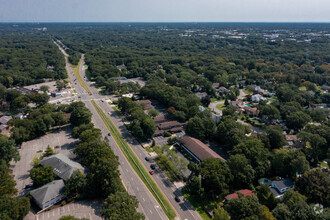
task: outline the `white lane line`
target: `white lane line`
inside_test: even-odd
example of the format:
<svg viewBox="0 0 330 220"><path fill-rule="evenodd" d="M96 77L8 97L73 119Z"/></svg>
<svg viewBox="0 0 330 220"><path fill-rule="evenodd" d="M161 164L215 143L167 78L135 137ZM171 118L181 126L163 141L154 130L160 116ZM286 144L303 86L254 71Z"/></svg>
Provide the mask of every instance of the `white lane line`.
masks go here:
<svg viewBox="0 0 330 220"><path fill-rule="evenodd" d="M145 198L144 197L142 198L145 203Z"/></svg>
<svg viewBox="0 0 330 220"><path fill-rule="evenodd" d="M151 214L153 213L151 212L153 211L149 210Z"/></svg>

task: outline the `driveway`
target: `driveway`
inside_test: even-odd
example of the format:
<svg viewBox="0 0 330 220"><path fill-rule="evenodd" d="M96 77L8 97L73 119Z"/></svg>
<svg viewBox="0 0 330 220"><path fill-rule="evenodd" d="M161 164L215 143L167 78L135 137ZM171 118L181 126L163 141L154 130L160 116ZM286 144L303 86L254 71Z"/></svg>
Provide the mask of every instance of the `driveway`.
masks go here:
<svg viewBox="0 0 330 220"><path fill-rule="evenodd" d="M220 114L221 117L222 115L222 110L220 110L217 108L215 107L219 104L224 104L224 101L219 101L215 102L211 102L209 105L209 109L216 112L216 113Z"/></svg>

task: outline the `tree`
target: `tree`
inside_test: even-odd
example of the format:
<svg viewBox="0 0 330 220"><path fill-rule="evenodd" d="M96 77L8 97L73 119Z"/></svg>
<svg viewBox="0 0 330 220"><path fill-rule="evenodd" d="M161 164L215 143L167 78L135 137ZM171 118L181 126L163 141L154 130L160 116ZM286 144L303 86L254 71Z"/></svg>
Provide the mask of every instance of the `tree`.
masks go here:
<svg viewBox="0 0 330 220"><path fill-rule="evenodd" d="M188 124L186 126L186 131L189 135L198 139L204 139L205 135L203 131L205 130L203 121L200 117L196 116L190 119L189 118Z"/></svg>
<svg viewBox="0 0 330 220"><path fill-rule="evenodd" d="M280 113L279 111L275 106L271 105L266 105L262 107L260 111L260 114L266 118L266 119L271 120L280 118Z"/></svg>
<svg viewBox="0 0 330 220"><path fill-rule="evenodd" d="M256 173L256 177L262 177L270 167L269 168L268 156L269 158L269 153L268 149L264 148L263 144L257 137L253 136L247 138L246 141L239 144L235 146L232 153L235 154L243 154L249 161Z"/></svg>
<svg viewBox="0 0 330 220"><path fill-rule="evenodd" d="M30 209L30 204L29 199L25 197L21 198L12 198L8 196L2 196L4 197L0 197L0 218L6 220L14 219L21 220L27 215Z"/></svg>
<svg viewBox="0 0 330 220"><path fill-rule="evenodd" d="M201 178L200 178L197 176L192 176L192 177L189 181L187 185L187 188L191 194L192 195L196 196L197 198L201 198L203 196L204 190L202 187Z"/></svg>
<svg viewBox="0 0 330 220"><path fill-rule="evenodd" d="M74 197L81 194L85 193L87 183L87 179L85 174L80 170L75 170L70 177L66 182L65 187L65 195L69 197Z"/></svg>
<svg viewBox="0 0 330 220"><path fill-rule="evenodd" d="M301 111L297 111L299 112L295 112L288 115L286 120L287 124L288 127L295 130L299 130L305 126L310 120L311 122L311 117L307 114Z"/></svg>
<svg viewBox="0 0 330 220"><path fill-rule="evenodd" d="M202 102L203 106L207 106L205 107L209 106L210 102L211 104L211 100L209 96L208 95L206 96L201 99L201 104Z"/></svg>
<svg viewBox="0 0 330 220"><path fill-rule="evenodd" d="M29 96L31 101L37 105L39 107L47 103L48 102L50 97L45 93L40 94L39 92L38 94L32 95Z"/></svg>
<svg viewBox="0 0 330 220"><path fill-rule="evenodd" d="M290 210L287 205L283 204L284 203L279 203L276 207L272 212L273 216L278 220L287 220L292 218L292 214Z"/></svg>
<svg viewBox="0 0 330 220"><path fill-rule="evenodd" d="M141 220L145 219L144 215L140 213L136 210L138 206L138 201L135 196L131 196L126 192L115 192L117 193L110 194L103 204L100 212L103 218L107 219L118 220L127 220L132 219Z"/></svg>
<svg viewBox="0 0 330 220"><path fill-rule="evenodd" d="M44 92L45 93L49 91L49 86L45 85L41 85L43 86L40 86L40 90Z"/></svg>
<svg viewBox="0 0 330 220"><path fill-rule="evenodd" d="M326 116L325 111L321 109L316 109L318 110L313 110L310 114L311 117L314 121L319 122L320 122L320 123L325 121L326 120Z"/></svg>
<svg viewBox="0 0 330 220"><path fill-rule="evenodd" d="M60 91L64 88L66 87L66 83L61 80L57 80L56 83L56 87L58 90L59 91Z"/></svg>
<svg viewBox="0 0 330 220"><path fill-rule="evenodd" d="M148 111L148 115L151 117L155 117L159 115L159 111L157 111L157 110L153 108Z"/></svg>
<svg viewBox="0 0 330 220"><path fill-rule="evenodd" d="M220 208L218 208L214 210L214 214L213 219L216 220L230 220L230 217L227 211L222 208L218 207Z"/></svg>
<svg viewBox="0 0 330 220"><path fill-rule="evenodd" d="M259 204L257 199L253 197L249 196L245 196L247 197L241 197L237 199L231 199L224 207L226 211L230 214L232 220L233 219L258 219L260 204Z"/></svg>
<svg viewBox="0 0 330 220"><path fill-rule="evenodd" d="M91 121L92 114L91 113L86 107L82 107L80 108L75 108L72 112L70 117L70 121L74 126L78 126L82 124L89 124Z"/></svg>
<svg viewBox="0 0 330 220"><path fill-rule="evenodd" d="M15 143L19 145L23 143L24 141L28 140L30 135L30 131L28 131L25 127L21 126L17 127L15 127L13 128L11 137L15 140Z"/></svg>
<svg viewBox="0 0 330 220"><path fill-rule="evenodd" d="M30 170L30 174L31 178L33 181L34 186L37 187L44 185L52 181L53 181L56 176L53 172L53 168L49 166L42 166L40 167L35 167Z"/></svg>
<svg viewBox="0 0 330 220"><path fill-rule="evenodd" d="M6 163L2 160L0 160L0 198L5 195L12 196L16 194L17 190L15 187L16 183L13 178L11 174L11 171Z"/></svg>
<svg viewBox="0 0 330 220"><path fill-rule="evenodd" d="M229 185L228 187L228 185L232 179L232 175L228 166L228 165L221 160L220 159L216 159L210 158L211 159L206 159L202 161L200 169L200 173L202 182L202 186L207 194L211 195L214 197L220 195L224 195L228 194Z"/></svg>
<svg viewBox="0 0 330 220"><path fill-rule="evenodd" d="M276 125L272 125L272 126L267 127L267 137L269 138L269 142L272 149L276 149L281 147L285 145L286 144L286 140L282 130L280 126Z"/></svg>
<svg viewBox="0 0 330 220"><path fill-rule="evenodd" d="M235 187L239 189L243 187L249 186L252 182L254 178L255 172L252 167L249 163L248 159L242 154L237 154L235 155L231 155L228 161L227 162L233 176L234 182Z"/></svg>
<svg viewBox="0 0 330 220"><path fill-rule="evenodd" d="M273 194L270 190L269 186L267 185L262 185L258 187L257 188L257 195L258 199L261 204L266 206L271 209L271 210L275 208L277 204L277 200Z"/></svg>
<svg viewBox="0 0 330 220"><path fill-rule="evenodd" d="M330 204L330 180L327 172L323 172L319 169L314 169L316 170L311 170L306 172L300 177L296 183L296 189L301 193L307 197L308 202L313 203L320 203L324 205L325 206L329 206Z"/></svg>
<svg viewBox="0 0 330 220"><path fill-rule="evenodd" d="M81 133L80 132L79 139L83 142L88 142L96 140L99 140L100 139L102 134L101 130L96 128L94 128L86 130Z"/></svg>
<svg viewBox="0 0 330 220"><path fill-rule="evenodd" d="M147 139L152 138L153 135L156 129L156 126L154 121L150 118L146 118L142 121L141 125L141 129L143 130L144 135L144 139Z"/></svg>
<svg viewBox="0 0 330 220"><path fill-rule="evenodd" d="M227 107L223 110L222 114L223 112L223 116L233 116L237 110L236 107L232 106L233 105L230 105L226 106Z"/></svg>
<svg viewBox="0 0 330 220"><path fill-rule="evenodd" d="M305 202L307 198L303 195L302 195L298 192L293 190L289 190L284 194L282 202L288 206L290 210L293 210L296 206L298 203Z"/></svg>
<svg viewBox="0 0 330 220"><path fill-rule="evenodd" d="M224 105L227 107L229 104L227 97L225 99Z"/></svg>
<svg viewBox="0 0 330 220"><path fill-rule="evenodd" d="M48 145L43 155L42 154L42 158L50 156L55 154L55 152L53 148L52 148Z"/></svg>
<svg viewBox="0 0 330 220"><path fill-rule="evenodd" d="M9 162L13 159L17 162L20 158L20 156L15 144L14 140L9 138L5 136L0 134L0 159L4 161L5 161L5 163L9 164Z"/></svg>
<svg viewBox="0 0 330 220"><path fill-rule="evenodd" d="M26 107L28 104L30 100L27 96L20 96L16 98L11 102L10 109L13 110L18 110Z"/></svg>
<svg viewBox="0 0 330 220"><path fill-rule="evenodd" d="M267 206L263 205L261 207L260 205L259 212L259 220L276 220L276 219L269 210Z"/></svg>

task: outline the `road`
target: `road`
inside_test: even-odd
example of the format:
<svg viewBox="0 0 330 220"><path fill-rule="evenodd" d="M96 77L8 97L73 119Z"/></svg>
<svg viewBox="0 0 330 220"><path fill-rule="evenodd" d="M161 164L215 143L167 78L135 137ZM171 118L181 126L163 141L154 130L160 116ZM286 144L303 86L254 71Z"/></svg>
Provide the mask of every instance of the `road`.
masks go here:
<svg viewBox="0 0 330 220"><path fill-rule="evenodd" d="M101 129L103 135L106 136L109 132L103 122L90 102L91 100L95 100L97 104L101 107L104 112L110 112L109 116L123 137L133 150L140 161L145 166L146 170L150 170L150 162L145 161L145 157L148 156L148 152L144 149L141 146L125 127L120 117L117 116L115 112L107 102L102 102L106 97L99 94L97 89L90 82L85 80L85 82L92 92L91 96L78 84L66 57L66 67L70 77L70 79L78 94L79 99L84 102L93 114L93 122L97 128ZM122 180L129 193L136 196L140 203L139 209L146 215L147 219L167 219L166 215L155 199L144 184L137 175L121 151L119 147L113 138L109 138L110 145L111 145L115 154L119 156L120 167L119 168ZM160 170L156 170L155 174L152 177L160 189L176 211L177 215L177 219L191 220L195 219L198 220L202 219L195 209L192 206L182 195L179 189L178 189L171 183L166 175ZM79 70L80 75L85 79L84 62L84 55L82 55L82 62L80 63ZM177 203L174 199L175 195L181 197L181 202Z"/></svg>

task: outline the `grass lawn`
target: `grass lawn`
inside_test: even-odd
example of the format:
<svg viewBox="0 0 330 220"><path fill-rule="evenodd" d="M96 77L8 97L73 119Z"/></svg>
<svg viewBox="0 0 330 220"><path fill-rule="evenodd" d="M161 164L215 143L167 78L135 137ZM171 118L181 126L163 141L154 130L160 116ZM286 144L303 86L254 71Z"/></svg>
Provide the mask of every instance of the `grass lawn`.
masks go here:
<svg viewBox="0 0 330 220"><path fill-rule="evenodd" d="M246 94L253 94L253 91L245 89L245 90L242 91Z"/></svg>
<svg viewBox="0 0 330 220"><path fill-rule="evenodd" d="M211 102L214 102L223 101L224 99L210 98Z"/></svg>
<svg viewBox="0 0 330 220"><path fill-rule="evenodd" d="M319 164L321 167L325 167L329 169L329 165L325 162L319 162Z"/></svg>
<svg viewBox="0 0 330 220"><path fill-rule="evenodd" d="M224 110L226 107L224 103L222 104L220 104L216 105L216 108L220 110Z"/></svg>
<svg viewBox="0 0 330 220"><path fill-rule="evenodd" d="M198 200L191 196L189 193L183 192L184 194L184 196L191 204L197 211L199 213L203 220L211 220L211 219L208 214L204 211L202 204L203 201Z"/></svg>
<svg viewBox="0 0 330 220"><path fill-rule="evenodd" d="M117 107L112 107L112 108L116 113L118 116L122 116L122 115L120 111ZM109 103L110 103L110 102L109 101Z"/></svg>
<svg viewBox="0 0 330 220"><path fill-rule="evenodd" d="M301 86L300 88L299 86L299 90L306 90L306 87L305 86Z"/></svg>
<svg viewBox="0 0 330 220"><path fill-rule="evenodd" d="M75 77L76 77L78 82L87 92L87 93L91 95L92 93L89 88L86 84L84 80L82 78L79 73L79 67L81 63L81 59L78 64L79 65L74 65L70 64L73 72L74 72Z"/></svg>

